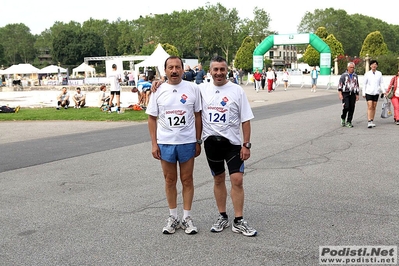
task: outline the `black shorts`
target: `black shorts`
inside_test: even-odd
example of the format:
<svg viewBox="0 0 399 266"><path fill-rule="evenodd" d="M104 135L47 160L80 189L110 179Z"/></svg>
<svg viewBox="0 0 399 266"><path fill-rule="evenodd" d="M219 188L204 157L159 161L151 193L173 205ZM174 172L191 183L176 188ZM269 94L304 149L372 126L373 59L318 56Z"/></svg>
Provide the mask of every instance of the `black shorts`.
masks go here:
<svg viewBox="0 0 399 266"><path fill-rule="evenodd" d="M120 91L110 91L110 94L113 95L120 95Z"/></svg>
<svg viewBox="0 0 399 266"><path fill-rule="evenodd" d="M213 176L221 174L225 171L225 161L226 161L229 172L230 175L237 172L244 172L244 161L242 161L240 157L241 145L235 145L231 144L229 140L223 137L217 136L210 136L204 141L204 146L208 164L211 170Z"/></svg>
<svg viewBox="0 0 399 266"><path fill-rule="evenodd" d="M366 94L366 101L372 101L377 102L379 97L379 94L375 95L372 95Z"/></svg>

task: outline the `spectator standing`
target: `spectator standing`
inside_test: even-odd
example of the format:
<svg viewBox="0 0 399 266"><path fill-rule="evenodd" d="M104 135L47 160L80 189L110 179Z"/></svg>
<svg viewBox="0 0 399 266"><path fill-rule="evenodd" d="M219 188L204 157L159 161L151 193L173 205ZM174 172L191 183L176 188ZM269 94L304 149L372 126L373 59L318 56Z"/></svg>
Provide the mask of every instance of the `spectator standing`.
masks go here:
<svg viewBox="0 0 399 266"><path fill-rule="evenodd" d="M133 71L130 71L128 74L128 85L130 86L134 86L135 84L135 79Z"/></svg>
<svg viewBox="0 0 399 266"><path fill-rule="evenodd" d="M110 102L109 100L110 108L113 106L113 102L114 96L116 99L117 113L120 113L120 97L121 89L120 84L122 81L122 74L117 71L117 67L116 64L113 64L112 66L112 70L109 76L108 76L110 84ZM111 112L111 109L108 111Z"/></svg>
<svg viewBox="0 0 399 266"><path fill-rule="evenodd" d="M383 83L382 73L377 70L378 64L377 60L370 60L370 70L364 74L364 85L362 91L362 96L366 99L367 103L368 128L372 128L376 126L374 122L375 113L378 100L380 92L385 93L385 89Z"/></svg>
<svg viewBox="0 0 399 266"><path fill-rule="evenodd" d="M390 82L387 90L386 93L387 94L391 91L389 90L394 90L393 96L391 100L393 106L394 112L394 123L395 121L396 125L399 125L399 90L397 90L398 86L399 72L398 70L398 74L397 74L393 77L392 78Z"/></svg>
<svg viewBox="0 0 399 266"><path fill-rule="evenodd" d="M311 92L316 92L317 84L318 74L318 70L317 72L316 66L314 66L310 73L312 82Z"/></svg>
<svg viewBox="0 0 399 266"><path fill-rule="evenodd" d="M342 102L341 126L345 126L349 128L353 127L352 123L353 115L354 114L356 101L360 100L359 99L359 82L357 74L354 72L355 68L355 64L352 62L347 63L347 71L340 76L338 87L338 92L339 98Z"/></svg>
<svg viewBox="0 0 399 266"><path fill-rule="evenodd" d="M196 84L200 84L203 83L204 79L206 78L206 74L204 70L203 69L201 64L200 64L196 67L195 82Z"/></svg>
<svg viewBox="0 0 399 266"><path fill-rule="evenodd" d="M86 96L85 94L81 92L81 88L79 87L76 88L76 93L74 94L72 99L73 99L75 106L74 104L74 108L80 108L85 106Z"/></svg>
<svg viewBox="0 0 399 266"><path fill-rule="evenodd" d="M152 94L146 113L149 115L148 120L148 124L152 145L152 154L154 158L160 160L165 180L165 190L169 208L169 215L166 226L162 229L164 234L173 234L180 226L184 229L186 234L194 234L198 232L198 228L194 226L191 214L191 210L194 192L193 176L194 162L194 158L200 154L202 141L201 136L202 127L201 120L201 101L200 90L196 84L182 80L184 64L180 57L172 56L165 60L165 71L169 82L161 84L157 91ZM183 210L183 218L181 224L177 212L177 190L176 185L178 177L177 162L179 162L180 178L182 184Z"/></svg>
<svg viewBox="0 0 399 266"><path fill-rule="evenodd" d="M58 95L57 100L57 105L56 109L58 110L61 108L59 107L64 107L64 109L68 109L68 107L70 103L69 98L70 96L68 92L66 87L62 87L62 90L60 94Z"/></svg>
<svg viewBox="0 0 399 266"><path fill-rule="evenodd" d="M243 84L243 80L244 72L241 67L239 70L239 84L242 85Z"/></svg>
<svg viewBox="0 0 399 266"><path fill-rule="evenodd" d="M195 78L195 73L191 68L189 65L186 65L185 71L183 75L183 80L189 81L190 82L194 80Z"/></svg>

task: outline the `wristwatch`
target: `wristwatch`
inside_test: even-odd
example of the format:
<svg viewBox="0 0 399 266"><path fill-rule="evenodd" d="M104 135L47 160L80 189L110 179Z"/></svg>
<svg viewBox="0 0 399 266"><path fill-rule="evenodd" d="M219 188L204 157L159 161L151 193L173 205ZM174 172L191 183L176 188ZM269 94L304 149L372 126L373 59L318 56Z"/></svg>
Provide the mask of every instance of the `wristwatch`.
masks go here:
<svg viewBox="0 0 399 266"><path fill-rule="evenodd" d="M248 149L252 148L251 147L251 143L249 142L245 142L244 144L243 142L243 147L247 148Z"/></svg>
<svg viewBox="0 0 399 266"><path fill-rule="evenodd" d="M203 140L201 139L199 139L195 142L200 145L203 143Z"/></svg>

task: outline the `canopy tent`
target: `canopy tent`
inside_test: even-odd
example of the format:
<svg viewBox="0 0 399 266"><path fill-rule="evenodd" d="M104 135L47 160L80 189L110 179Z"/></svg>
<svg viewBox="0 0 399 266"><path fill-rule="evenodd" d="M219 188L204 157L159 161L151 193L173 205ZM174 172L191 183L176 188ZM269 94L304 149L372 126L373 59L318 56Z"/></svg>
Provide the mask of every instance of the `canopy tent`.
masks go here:
<svg viewBox="0 0 399 266"><path fill-rule="evenodd" d="M35 67L30 64L17 64L19 65L14 65L2 71L2 74L37 74L39 70L39 69Z"/></svg>
<svg viewBox="0 0 399 266"><path fill-rule="evenodd" d="M160 76L164 76L165 75L164 66L165 60L170 56L162 47L159 43L157 47L154 51L149 57L140 63L135 65L135 73L139 74L139 68L142 67L156 67L158 71Z"/></svg>
<svg viewBox="0 0 399 266"><path fill-rule="evenodd" d="M83 62L82 64L77 67L73 69L72 76L75 77L76 77L77 73L85 72L85 77L86 77L90 74L91 77L94 77L96 73L95 68L94 68Z"/></svg>
<svg viewBox="0 0 399 266"><path fill-rule="evenodd" d="M67 69L60 67L56 65L50 65L43 68L38 71L39 74L51 74L60 72L61 73L67 73Z"/></svg>

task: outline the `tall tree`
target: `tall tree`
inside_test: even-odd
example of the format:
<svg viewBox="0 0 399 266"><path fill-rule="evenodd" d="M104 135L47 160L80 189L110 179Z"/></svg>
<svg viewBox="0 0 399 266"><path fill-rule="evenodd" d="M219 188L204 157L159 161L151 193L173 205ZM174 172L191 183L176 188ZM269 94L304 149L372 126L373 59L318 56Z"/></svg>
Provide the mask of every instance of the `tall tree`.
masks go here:
<svg viewBox="0 0 399 266"><path fill-rule="evenodd" d="M253 53L256 47L254 40L249 36L243 40L243 41L240 48L238 50L235 58L234 65L237 68L241 68L246 71L251 71L253 67Z"/></svg>
<svg viewBox="0 0 399 266"><path fill-rule="evenodd" d="M388 54L388 49L383 37L379 31L376 31L369 34L368 35L364 41L360 55L361 57L365 57L367 53L370 57L378 57L379 55L383 55Z"/></svg>
<svg viewBox="0 0 399 266"><path fill-rule="evenodd" d="M249 20L247 21L247 25L249 32L249 34L254 41L256 45L257 45L263 41L266 37L275 33L268 30L270 22L271 21L269 13L268 13L264 10L257 7L254 7L253 12L254 18L253 20Z"/></svg>
<svg viewBox="0 0 399 266"><path fill-rule="evenodd" d="M33 61L36 56L36 51L34 48L35 36L30 33L30 29L24 24L21 23L17 24L9 24L2 28L0 32L1 34L0 43L3 47L4 51L4 57L7 64L12 64L33 62Z"/></svg>

